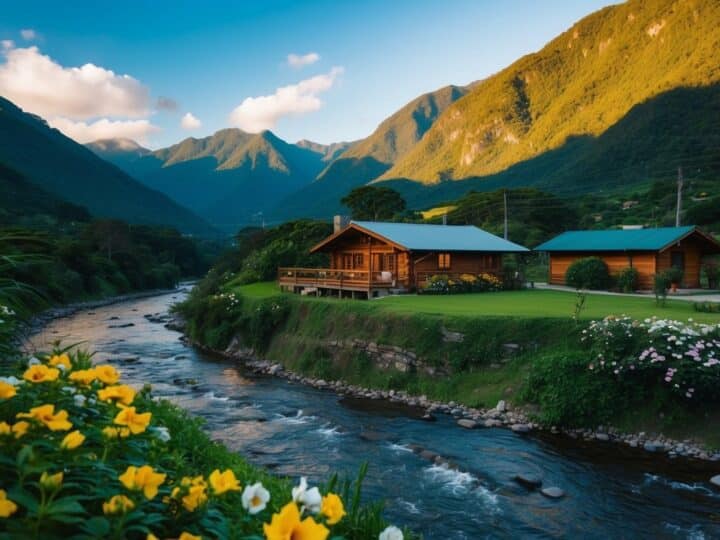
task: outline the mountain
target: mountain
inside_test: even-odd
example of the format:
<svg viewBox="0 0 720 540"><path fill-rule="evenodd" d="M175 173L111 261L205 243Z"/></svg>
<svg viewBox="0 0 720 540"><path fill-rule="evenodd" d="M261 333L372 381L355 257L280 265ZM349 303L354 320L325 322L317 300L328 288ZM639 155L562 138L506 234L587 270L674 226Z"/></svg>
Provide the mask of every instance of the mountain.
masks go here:
<svg viewBox="0 0 720 540"><path fill-rule="evenodd" d="M198 234L209 234L214 232L208 224L188 210L178 205L161 193L147 188L116 167L101 159L86 148L51 128L39 117L26 113L4 98L0 98L0 163L22 175L26 180L64 201L87 208L94 216L113 217L137 223L171 225L184 232Z"/></svg>
<svg viewBox="0 0 720 540"><path fill-rule="evenodd" d="M404 106L382 122L370 136L354 143L327 165L314 182L282 201L271 214L272 218L283 219L295 216L326 217L329 213L341 210L340 199L354 188L367 183L379 177L417 144L439 116L454 102L467 93L466 87L447 86L423 95Z"/></svg>
<svg viewBox="0 0 720 540"><path fill-rule="evenodd" d="M672 179L679 164L700 175L717 175L719 164L720 118L717 99L720 74L720 3L689 0L634 0L605 8L582 19L535 54L527 55L500 72L474 85L465 96L447 107L421 140L379 178L391 181L417 203L441 200L473 189L489 189L511 185L536 185L565 193L614 189L655 179Z"/></svg>
<svg viewBox="0 0 720 540"><path fill-rule="evenodd" d="M322 169L332 150L316 143L293 145L282 140L268 130L254 135L238 129L223 129L206 138L188 138L175 145L129 159L127 153L113 154L96 150L98 143L92 143L91 148L148 186L163 192L179 203L191 209L224 230L233 231L245 224L260 220L261 215L283 198L311 182Z"/></svg>
<svg viewBox="0 0 720 540"><path fill-rule="evenodd" d="M30 222L39 220L45 222L49 220L53 223L69 221L87 221L91 218L89 212L84 208L65 201L29 181L21 174L10 168L0 164L0 192L3 196L0 200L0 225L26 225Z"/></svg>
<svg viewBox="0 0 720 540"><path fill-rule="evenodd" d="M143 147L133 140L126 138L114 138L112 139L104 139L85 144L85 146L91 150L101 158L114 164L124 170L129 167L139 159L151 153L151 150Z"/></svg>
<svg viewBox="0 0 720 540"><path fill-rule="evenodd" d="M322 161L326 163L334 161L339 156L358 142L359 141L349 142L343 142L333 143L326 145L303 139L297 142L296 146L309 150L322 155Z"/></svg>

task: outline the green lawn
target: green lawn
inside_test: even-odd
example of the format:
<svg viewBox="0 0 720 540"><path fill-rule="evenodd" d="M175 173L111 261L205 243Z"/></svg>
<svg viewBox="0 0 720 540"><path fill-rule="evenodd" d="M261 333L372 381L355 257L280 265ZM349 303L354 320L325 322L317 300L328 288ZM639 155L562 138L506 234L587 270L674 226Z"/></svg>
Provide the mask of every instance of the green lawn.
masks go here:
<svg viewBox="0 0 720 540"><path fill-rule="evenodd" d="M372 301L371 305L378 309L402 313L419 313L460 316L479 316L572 317L576 298L575 293L543 290L525 290L518 291L478 294L448 295L399 295ZM653 296L649 298L599 295L589 294L581 317L585 319L599 319L611 314L618 315L624 314L640 319L654 316L682 320L692 318L698 321L720 323L720 314L701 313L694 310L692 302L673 300L668 300L665 308L657 307ZM280 292L275 282L263 282L234 288L242 295L254 298L268 297ZM338 299L318 299L307 296L308 301L340 302Z"/></svg>

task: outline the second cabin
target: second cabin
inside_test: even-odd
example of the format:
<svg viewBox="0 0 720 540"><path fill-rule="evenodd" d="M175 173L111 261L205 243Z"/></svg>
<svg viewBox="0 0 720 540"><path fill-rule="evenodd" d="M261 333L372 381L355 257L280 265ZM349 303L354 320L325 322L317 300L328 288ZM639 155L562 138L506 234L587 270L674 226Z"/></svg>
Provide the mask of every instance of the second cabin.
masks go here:
<svg viewBox="0 0 720 540"><path fill-rule="evenodd" d="M330 260L330 268L280 268L278 278L282 289L299 293L323 295L330 294L369 298L422 289L432 276L440 274L453 278L465 274L486 273L501 277L503 255L509 253L527 253L529 249L496 236L474 226L462 226L354 221L345 227L338 227L334 234L312 248L313 253L328 253Z"/></svg>

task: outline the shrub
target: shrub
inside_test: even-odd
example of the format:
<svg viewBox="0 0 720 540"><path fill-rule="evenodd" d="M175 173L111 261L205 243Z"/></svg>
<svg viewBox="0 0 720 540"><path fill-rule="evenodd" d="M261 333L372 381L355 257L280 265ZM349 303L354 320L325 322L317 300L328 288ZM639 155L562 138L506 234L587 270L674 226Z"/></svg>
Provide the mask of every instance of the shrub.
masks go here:
<svg viewBox="0 0 720 540"><path fill-rule="evenodd" d="M632 293L638 288L639 272L633 267L624 268L618 275L616 283L619 290L625 293Z"/></svg>
<svg viewBox="0 0 720 540"><path fill-rule="evenodd" d="M707 301L705 302L694 302L693 304L695 311L699 312L712 313L720 313L720 302L711 302Z"/></svg>
<svg viewBox="0 0 720 540"><path fill-rule="evenodd" d="M592 359L589 368L595 373L614 375L616 381L630 380L635 382L637 387L667 386L675 396L702 402L720 401L720 359L717 355L720 350L720 325L676 321L653 318L639 321L626 317L617 318L609 317L601 321L593 321L584 332L583 340L589 347Z"/></svg>
<svg viewBox="0 0 720 540"><path fill-rule="evenodd" d="M457 279L444 274L434 275L430 277L426 285L419 292L426 294L455 294L477 292L493 292L503 290L503 285L502 281L492 274L485 273L475 274L461 274Z"/></svg>
<svg viewBox="0 0 720 540"><path fill-rule="evenodd" d="M683 277L683 273L682 269L675 267L671 267L663 271L663 272L671 284L675 284L677 285L681 284Z"/></svg>
<svg viewBox="0 0 720 540"><path fill-rule="evenodd" d="M596 290L609 288L611 282L608 268L604 261L597 257L589 257L579 259L571 264L567 270L565 276L565 280L568 285L578 289L589 289Z"/></svg>
<svg viewBox="0 0 720 540"><path fill-rule="evenodd" d="M708 283L708 287L712 289L716 289L720 280L720 265L715 262L709 262L702 265L702 269L707 279Z"/></svg>
<svg viewBox="0 0 720 540"><path fill-rule="evenodd" d="M521 392L521 398L539 404L541 411L538 419L545 424L571 427L576 426L595 426L606 422L625 409L628 395L610 376L599 376L588 369L588 362L584 357L576 352L570 353L555 353L538 357L533 363L527 380Z"/></svg>
<svg viewBox="0 0 720 540"><path fill-rule="evenodd" d="M665 272L661 272L653 275L653 290L656 300L656 304L660 306L664 306L667 296L668 289L670 288L671 284L670 278L668 276Z"/></svg>

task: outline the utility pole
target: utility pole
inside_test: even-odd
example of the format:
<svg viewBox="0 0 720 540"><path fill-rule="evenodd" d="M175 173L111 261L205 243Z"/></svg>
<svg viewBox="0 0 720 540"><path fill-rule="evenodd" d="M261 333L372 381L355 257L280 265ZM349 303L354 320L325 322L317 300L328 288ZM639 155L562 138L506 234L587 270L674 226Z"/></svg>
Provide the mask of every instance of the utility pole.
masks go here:
<svg viewBox="0 0 720 540"><path fill-rule="evenodd" d="M681 223L682 197L683 180L682 167L678 167L677 193L676 214L676 227L679 227Z"/></svg>
<svg viewBox="0 0 720 540"><path fill-rule="evenodd" d="M507 240L508 238L508 221L507 200L507 190L503 190L504 206L504 239Z"/></svg>

